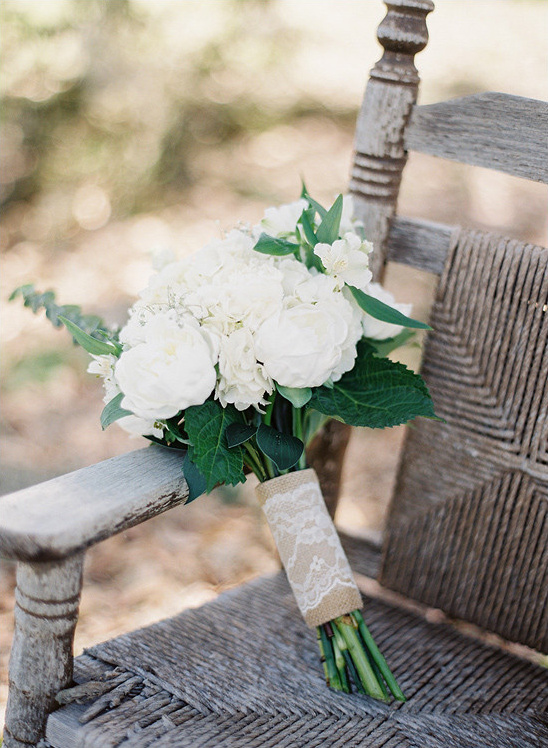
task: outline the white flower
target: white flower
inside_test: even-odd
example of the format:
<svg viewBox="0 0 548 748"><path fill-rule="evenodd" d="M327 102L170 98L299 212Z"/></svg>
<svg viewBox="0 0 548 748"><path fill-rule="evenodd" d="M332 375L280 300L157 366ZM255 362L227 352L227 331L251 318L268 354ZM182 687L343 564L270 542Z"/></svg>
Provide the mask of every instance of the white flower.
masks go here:
<svg viewBox="0 0 548 748"><path fill-rule="evenodd" d="M343 239L337 240L331 245L324 243L318 243L314 249L314 253L319 257L328 274L336 280L340 287L346 283L361 289L371 281L372 274L369 268L368 255L373 248L370 242L364 241L356 234L347 231Z"/></svg>
<svg viewBox="0 0 548 748"><path fill-rule="evenodd" d="M244 410L251 406L258 408L267 404L264 397L266 391L269 395L273 389L273 382L267 375L263 366L257 362L252 335L247 329L241 328L222 338L220 342L219 365L220 375L216 390L216 396L223 407L230 403L234 404L237 410Z"/></svg>
<svg viewBox="0 0 548 748"><path fill-rule="evenodd" d="M355 233L358 227L363 227L363 223L354 217L354 204L352 195L345 195L343 198L343 206L340 227L340 234L343 235L348 232L352 232Z"/></svg>
<svg viewBox="0 0 548 748"><path fill-rule="evenodd" d="M167 314L161 314L151 318L145 325L143 342L123 352L115 367L116 383L124 394L122 406L143 419L162 419L172 417L189 406L202 404L214 389L216 377L215 360L211 345L197 324L193 325L187 322L181 326Z"/></svg>
<svg viewBox="0 0 548 748"><path fill-rule="evenodd" d="M260 230L271 236L278 237L286 237L295 233L297 223L303 211L308 208L308 203L304 198L297 201L277 208L271 207L266 209L263 218L260 223Z"/></svg>
<svg viewBox="0 0 548 748"><path fill-rule="evenodd" d="M348 336L348 322L337 303L324 302L316 304L302 303L285 309L264 322L255 336L255 346L258 360L263 362L267 374L278 383L283 386L299 388L320 386L329 379L340 363L343 353L343 348Z"/></svg>
<svg viewBox="0 0 548 748"><path fill-rule="evenodd" d="M364 337L378 340L382 340L395 337L405 328L403 326L395 325L378 320L368 314L364 313L362 320L362 324ZM371 283L364 289L365 293L394 308L403 314L409 316L412 310L412 304L397 303L390 292L377 283Z"/></svg>
<svg viewBox="0 0 548 748"><path fill-rule="evenodd" d="M163 427L154 420L156 419L144 419L133 415L129 415L117 420L115 423L125 431L133 438L135 437L152 435L159 439L163 437Z"/></svg>

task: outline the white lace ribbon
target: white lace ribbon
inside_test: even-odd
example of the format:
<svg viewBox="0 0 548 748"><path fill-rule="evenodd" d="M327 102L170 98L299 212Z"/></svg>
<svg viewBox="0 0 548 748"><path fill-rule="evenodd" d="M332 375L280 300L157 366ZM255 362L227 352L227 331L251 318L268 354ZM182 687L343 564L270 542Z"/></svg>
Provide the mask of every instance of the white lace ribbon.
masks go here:
<svg viewBox="0 0 548 748"><path fill-rule="evenodd" d="M336 530L326 508L315 471L310 468L278 477L258 485L256 491L274 538L295 597L306 623L313 627L362 607L362 600Z"/></svg>

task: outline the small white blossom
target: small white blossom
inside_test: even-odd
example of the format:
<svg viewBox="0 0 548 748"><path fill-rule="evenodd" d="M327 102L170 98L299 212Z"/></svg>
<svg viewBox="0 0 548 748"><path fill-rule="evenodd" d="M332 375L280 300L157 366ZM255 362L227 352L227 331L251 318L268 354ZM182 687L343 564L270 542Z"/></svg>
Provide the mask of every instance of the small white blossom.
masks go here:
<svg viewBox="0 0 548 748"><path fill-rule="evenodd" d="M356 233L356 229L363 227L363 223L354 217L354 210L353 195L345 195L343 198L343 205L340 226L340 234L343 235L348 232Z"/></svg>
<svg viewBox="0 0 548 748"><path fill-rule="evenodd" d="M319 257L328 274L334 278L341 288L346 283L361 289L372 280L372 274L369 268L368 256L373 247L370 242L364 241L356 234L347 231L343 239L337 240L332 244L318 243L314 249L314 253Z"/></svg>
<svg viewBox="0 0 548 748"><path fill-rule="evenodd" d="M298 201L278 207L271 207L266 209L263 218L260 223L260 230L271 236L278 237L288 237L295 233L297 223L303 211L308 208L308 202L303 199L298 200Z"/></svg>
<svg viewBox="0 0 548 748"><path fill-rule="evenodd" d="M382 340L392 338L399 334L404 329L403 326L396 325L384 322L375 318L368 314L364 313L362 320L362 324L364 337L378 340ZM392 307L399 311L404 315L409 316L412 310L412 304L397 303L392 293L387 290L377 283L371 283L364 289L367 294Z"/></svg>

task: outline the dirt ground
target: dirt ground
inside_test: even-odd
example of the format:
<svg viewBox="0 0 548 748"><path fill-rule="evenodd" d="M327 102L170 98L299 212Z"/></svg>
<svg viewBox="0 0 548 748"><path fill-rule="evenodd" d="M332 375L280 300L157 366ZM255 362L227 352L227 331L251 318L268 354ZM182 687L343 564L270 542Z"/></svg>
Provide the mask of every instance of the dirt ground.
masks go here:
<svg viewBox="0 0 548 748"><path fill-rule="evenodd" d="M270 202L295 198L301 173L318 199L329 200L346 185L352 150L352 135L348 128L337 128L327 120L311 116L290 127L285 125L240 141L203 165L207 178L187 191L181 202L109 222L99 228L79 231L62 252L46 249L38 229L4 254L2 299L3 391L1 422L2 475L1 488L4 493L142 446L113 426L103 433L98 422L102 397L97 381L84 374L87 358L42 319L5 300L10 291L21 283L35 281L43 288L55 288L62 303L74 302L119 322L132 298L147 281L150 248L167 242L187 253L218 231L215 221L228 228L237 220L256 221ZM224 590L277 567L274 545L256 505L251 484L241 492L223 491L178 508L102 543L87 554L83 596L75 646L77 653L90 644L211 600ZM543 3L459 0L441 5L430 20L431 45L417 60L424 80L422 102L488 89L547 99L545 34L547 14ZM403 214L497 230L540 244L547 242L546 189L519 179L412 155L404 180L399 208ZM320 39L305 40L300 85L321 56L332 64L322 83L315 74L314 86L324 86L325 96L338 86L345 101L358 103L367 70L378 56L378 49L369 39L384 10L382 5L323 2ZM353 435L345 466L344 484L337 519L342 528L355 532L381 530L397 464L403 429L374 433L362 431ZM0 568L0 713L7 694L7 666L13 615L14 566L4 562ZM416 316L426 317L436 283L432 277L393 266L386 281L400 301L414 301ZM261 171L261 189L249 197L234 189L229 175L238 174L239 183L256 180ZM287 0L282 11L306 21L307 1ZM410 365L418 364L418 353L414 348L401 354Z"/></svg>

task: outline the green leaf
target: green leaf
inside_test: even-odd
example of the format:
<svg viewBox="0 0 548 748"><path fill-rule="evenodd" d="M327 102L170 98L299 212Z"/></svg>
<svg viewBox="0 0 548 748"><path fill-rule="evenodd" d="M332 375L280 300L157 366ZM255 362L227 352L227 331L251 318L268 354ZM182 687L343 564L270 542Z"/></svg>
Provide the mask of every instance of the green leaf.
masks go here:
<svg viewBox="0 0 548 748"><path fill-rule="evenodd" d="M312 247L315 247L318 242L318 239L315 233L313 224L312 217L309 215L310 211L304 210L301 215L299 222L303 228L304 233L307 240Z"/></svg>
<svg viewBox="0 0 548 748"><path fill-rule="evenodd" d="M186 505L190 503L203 494L206 490L207 480L190 458L188 451L183 460L183 473L189 489L189 496L185 504Z"/></svg>
<svg viewBox="0 0 548 748"><path fill-rule="evenodd" d="M394 308L356 288L347 284L349 289L361 308L368 314L377 319L392 324L412 328L429 330L432 328L425 323L415 320L404 315Z"/></svg>
<svg viewBox="0 0 548 748"><path fill-rule="evenodd" d="M418 416L436 418L431 398L422 378L401 364L385 358L376 358L374 349L364 341L358 343L358 356L353 369L347 373L330 389L323 386L314 390L309 406L324 414L338 418L351 425L375 428L385 428L408 422Z"/></svg>
<svg viewBox="0 0 548 748"><path fill-rule="evenodd" d="M300 408L307 404L312 396L312 390L309 388L292 388L276 385L278 392L296 408Z"/></svg>
<svg viewBox="0 0 548 748"><path fill-rule="evenodd" d="M316 232L318 242L322 243L333 244L339 237L340 223L342 215L343 203L343 198L341 193L337 198L329 210L323 218L321 223Z"/></svg>
<svg viewBox="0 0 548 748"><path fill-rule="evenodd" d="M246 442L256 434L257 428L253 426L241 423L232 423L227 427L225 432L227 443L229 448L233 448Z"/></svg>
<svg viewBox="0 0 548 748"><path fill-rule="evenodd" d="M397 335L395 337L382 340L376 340L368 339L368 341L375 350L375 355L379 357L386 357L394 350L406 344L410 339L414 337L416 333L411 330L407 329L402 331Z"/></svg>
<svg viewBox="0 0 548 748"><path fill-rule="evenodd" d="M263 233L262 233L254 247L255 250L261 253L277 256L284 256L293 254L300 250L299 245L280 238L275 238Z"/></svg>
<svg viewBox="0 0 548 748"><path fill-rule="evenodd" d="M185 429L192 445L189 451L191 460L206 479L206 490L210 491L219 483L235 485L245 480L243 469L243 449L238 446L231 449L228 445L225 432L230 423L242 423L242 415L232 405L224 408L216 401L210 400L201 405L188 407L185 412Z"/></svg>
<svg viewBox="0 0 548 748"><path fill-rule="evenodd" d="M257 444L261 451L271 459L275 463L279 470L286 470L295 465L300 458L304 450L304 445L302 441L296 437L280 432L273 428L263 423L259 427L257 431Z"/></svg>
<svg viewBox="0 0 548 748"><path fill-rule="evenodd" d="M303 180L302 183L302 188L300 197L308 201L310 207L321 216L319 217L323 218L327 214L327 210L319 203L311 197Z"/></svg>
<svg viewBox="0 0 548 748"><path fill-rule="evenodd" d="M100 420L102 429L104 430L111 424L119 419L132 414L132 412L121 407L121 402L124 396L123 393L119 393L110 401L106 404L101 414Z"/></svg>
<svg viewBox="0 0 548 748"><path fill-rule="evenodd" d="M105 355L109 354L116 355L120 355L121 347L110 342L98 340L85 332L75 324L63 316L59 316L59 320L62 322L72 335L76 342L84 348L88 352L93 355Z"/></svg>

